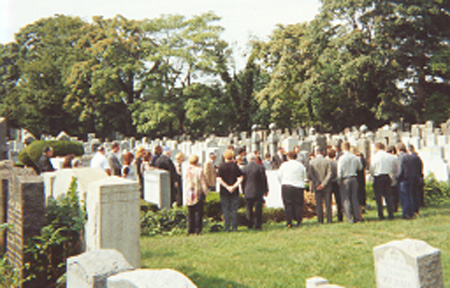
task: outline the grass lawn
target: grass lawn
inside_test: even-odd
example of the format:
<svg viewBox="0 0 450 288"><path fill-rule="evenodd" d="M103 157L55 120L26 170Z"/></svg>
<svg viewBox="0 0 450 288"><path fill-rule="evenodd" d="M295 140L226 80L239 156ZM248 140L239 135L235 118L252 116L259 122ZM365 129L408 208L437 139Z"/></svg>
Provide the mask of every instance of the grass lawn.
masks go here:
<svg viewBox="0 0 450 288"><path fill-rule="evenodd" d="M450 202L437 207L428 207L421 210L420 216L413 220L401 220L401 213L397 213L394 220L377 221L375 209L364 214L365 222L354 224L338 223L318 225L316 218L305 220L302 227L287 229L283 223L264 224L262 231L249 230L245 227L240 227L238 232L230 233L220 232L208 234L208 229L204 229L205 234L198 236L189 236L185 235L146 237L141 237L142 268L171 268L183 272L199 287L304 287L306 279L315 276L322 276L331 282L348 288L353 287L365 288L376 287L372 248L390 241L411 238L422 240L441 250L441 256L445 287L450 288Z"/></svg>

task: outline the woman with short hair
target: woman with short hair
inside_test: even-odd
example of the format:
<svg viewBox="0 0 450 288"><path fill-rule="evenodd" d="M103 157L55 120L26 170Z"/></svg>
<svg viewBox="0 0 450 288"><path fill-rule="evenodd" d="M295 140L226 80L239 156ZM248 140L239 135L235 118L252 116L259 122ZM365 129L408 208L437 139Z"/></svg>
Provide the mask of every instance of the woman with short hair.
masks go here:
<svg viewBox="0 0 450 288"><path fill-rule="evenodd" d="M224 161L219 165L218 172L218 179L220 186L220 196L222 209L224 220L225 231L228 232L230 231L230 215L231 217L232 231L237 231L237 211L239 207L239 191L238 186L242 183L243 179L243 174L241 170L238 166L233 160L234 156L234 152L230 150L226 150L223 155Z"/></svg>

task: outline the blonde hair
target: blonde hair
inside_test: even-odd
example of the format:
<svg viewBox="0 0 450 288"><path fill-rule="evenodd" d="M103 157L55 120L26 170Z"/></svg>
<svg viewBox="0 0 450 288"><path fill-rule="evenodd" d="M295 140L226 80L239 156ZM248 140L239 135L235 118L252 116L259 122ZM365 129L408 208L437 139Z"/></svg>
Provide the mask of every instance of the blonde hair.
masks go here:
<svg viewBox="0 0 450 288"><path fill-rule="evenodd" d="M224 159L227 160L232 160L234 156L234 152L230 150L226 150L223 155Z"/></svg>
<svg viewBox="0 0 450 288"><path fill-rule="evenodd" d="M193 165L197 165L199 160L199 157L197 155L193 154L189 156L189 164Z"/></svg>
<svg viewBox="0 0 450 288"><path fill-rule="evenodd" d="M179 162L183 162L185 159L185 157L183 153L181 152L180 152L176 154L175 160Z"/></svg>
<svg viewBox="0 0 450 288"><path fill-rule="evenodd" d="M139 158L143 156L145 151L145 148L141 146L137 148L136 153L136 158Z"/></svg>

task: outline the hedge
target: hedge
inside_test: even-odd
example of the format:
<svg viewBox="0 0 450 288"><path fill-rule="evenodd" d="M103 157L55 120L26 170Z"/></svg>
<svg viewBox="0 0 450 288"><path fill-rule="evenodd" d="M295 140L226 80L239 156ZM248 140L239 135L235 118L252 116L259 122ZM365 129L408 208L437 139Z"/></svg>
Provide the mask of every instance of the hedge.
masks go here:
<svg viewBox="0 0 450 288"><path fill-rule="evenodd" d="M80 156L84 154L84 149L82 144L77 142L71 141L49 141L38 140L34 141L19 153L18 158L22 164L36 168L38 167L38 161L42 154L43 149L47 146L53 147L54 152L54 156L65 156L69 154L73 154L76 156Z"/></svg>

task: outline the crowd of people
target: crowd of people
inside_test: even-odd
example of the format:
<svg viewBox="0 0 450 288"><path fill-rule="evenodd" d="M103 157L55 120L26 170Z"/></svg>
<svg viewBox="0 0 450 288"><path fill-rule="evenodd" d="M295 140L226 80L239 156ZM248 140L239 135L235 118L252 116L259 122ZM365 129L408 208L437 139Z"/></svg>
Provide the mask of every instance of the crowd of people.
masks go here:
<svg viewBox="0 0 450 288"><path fill-rule="evenodd" d="M225 231L236 231L238 226L239 192L245 197L247 228L262 229L262 209L265 197L269 192L266 170L279 170L279 179L281 186L281 196L284 207L287 227L299 226L303 222L304 194L307 184L315 196L318 222L323 224L325 216L327 223L333 222L332 209L333 196L337 207L337 220L355 223L363 220L363 210L366 205L366 170L372 177L379 219L384 219L384 202L387 208L387 217L391 220L401 204L403 219L411 219L419 212L419 208L424 205L422 161L411 145L406 146L402 143L386 148L383 143L375 143L375 152L369 164L363 154L356 148L345 142L338 146L314 147L310 154L300 153L300 146L295 146L293 150L286 153L283 148L279 148L275 155L266 154L263 160L259 151L247 153L244 147L236 150L231 146L223 153L221 161L217 161L217 154L211 153L201 167L198 155L190 155L186 164L185 154L180 152L171 160L171 150L166 147L156 146L153 153L139 146L134 156L130 151L121 156L119 142L112 142L111 151L107 156L104 146L99 146L90 163L91 167L104 169L108 174L138 181L141 187L141 195L143 199L143 175L146 170L158 168L168 171L170 176L170 202L179 206L185 204L188 208L188 234L200 234L202 230L202 223L204 204L209 191L215 191L218 181ZM50 161L54 150L50 147L46 147L39 161L39 167L41 172L54 170ZM73 166L74 155L68 155L65 164ZM323 209L323 202L325 207L325 215Z"/></svg>

